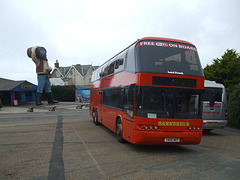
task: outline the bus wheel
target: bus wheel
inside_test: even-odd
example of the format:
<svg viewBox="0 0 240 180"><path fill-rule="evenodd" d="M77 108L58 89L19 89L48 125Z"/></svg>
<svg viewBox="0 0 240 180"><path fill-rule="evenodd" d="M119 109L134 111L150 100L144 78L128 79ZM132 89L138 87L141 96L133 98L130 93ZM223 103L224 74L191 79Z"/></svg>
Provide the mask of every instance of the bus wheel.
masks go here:
<svg viewBox="0 0 240 180"><path fill-rule="evenodd" d="M120 117L119 119L118 117L117 122L116 130L117 140L121 143L125 142L124 141L123 137L122 136L122 125Z"/></svg>
<svg viewBox="0 0 240 180"><path fill-rule="evenodd" d="M96 110L93 110L93 122L95 125L99 125L97 112L97 108Z"/></svg>

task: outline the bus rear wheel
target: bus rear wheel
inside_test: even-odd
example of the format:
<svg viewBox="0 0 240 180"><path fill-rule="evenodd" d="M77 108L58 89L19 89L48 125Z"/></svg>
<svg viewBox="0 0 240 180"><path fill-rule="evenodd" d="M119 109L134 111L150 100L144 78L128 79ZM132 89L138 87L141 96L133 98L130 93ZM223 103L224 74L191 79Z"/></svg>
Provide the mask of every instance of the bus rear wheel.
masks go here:
<svg viewBox="0 0 240 180"><path fill-rule="evenodd" d="M95 125L99 125L97 111L97 109L96 109L94 110L93 111L93 122Z"/></svg>
<svg viewBox="0 0 240 180"><path fill-rule="evenodd" d="M123 143L125 141L122 136L122 123L120 118L117 119L116 132L117 140L121 143Z"/></svg>

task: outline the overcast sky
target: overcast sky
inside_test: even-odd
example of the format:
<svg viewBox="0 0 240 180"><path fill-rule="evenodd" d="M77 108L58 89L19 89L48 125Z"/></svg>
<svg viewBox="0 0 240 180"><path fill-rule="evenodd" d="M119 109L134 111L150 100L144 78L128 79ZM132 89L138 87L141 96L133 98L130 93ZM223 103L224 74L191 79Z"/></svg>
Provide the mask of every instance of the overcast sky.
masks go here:
<svg viewBox="0 0 240 180"><path fill-rule="evenodd" d="M50 66L54 68L54 64L57 58L61 66L69 66L77 64L88 65L100 65L135 41L140 38L149 36L173 38L185 40L194 44L197 47L203 69L207 64L211 64L213 59L220 58L227 49L234 49L240 52L240 0L123 0L119 1L113 0L0 0L0 77L15 80L27 80L33 83L37 84L37 76L35 72L35 65L30 58L26 55L27 48L38 45L46 48Z"/></svg>

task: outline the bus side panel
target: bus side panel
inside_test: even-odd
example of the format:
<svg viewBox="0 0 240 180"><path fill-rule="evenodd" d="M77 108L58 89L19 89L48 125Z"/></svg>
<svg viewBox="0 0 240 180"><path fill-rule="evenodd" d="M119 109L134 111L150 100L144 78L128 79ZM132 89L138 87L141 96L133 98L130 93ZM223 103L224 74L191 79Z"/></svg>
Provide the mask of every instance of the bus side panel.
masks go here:
<svg viewBox="0 0 240 180"><path fill-rule="evenodd" d="M125 114L124 113L122 122L123 130L123 138L127 141L131 143L135 142L134 141L134 123L132 119L133 118L131 118Z"/></svg>
<svg viewBox="0 0 240 180"><path fill-rule="evenodd" d="M116 132L116 118L117 110L112 109L104 106L102 106L102 124L106 127L110 129L111 131Z"/></svg>
<svg viewBox="0 0 240 180"><path fill-rule="evenodd" d="M133 134L134 125L133 120L124 113L124 112L110 108L103 106L102 107L102 124L109 129L115 133L116 133L116 121L118 116L121 119L122 123L123 134L122 134L124 139L127 141L132 142L134 141L134 132Z"/></svg>
<svg viewBox="0 0 240 180"><path fill-rule="evenodd" d="M92 89L90 99L90 109L89 107L90 112L89 112L91 117L93 117L93 110L97 110L98 120L98 122L102 123L101 122L101 118L102 120L101 116L102 112L101 114L101 91L93 91Z"/></svg>
<svg viewBox="0 0 240 180"><path fill-rule="evenodd" d="M97 102L96 101L96 92L92 91L91 92L90 98L90 102L89 113L92 118L93 116L93 110L96 106Z"/></svg>
<svg viewBox="0 0 240 180"><path fill-rule="evenodd" d="M95 88L101 88L103 89L111 87L115 87L126 86L136 82L136 78L135 74L123 71L123 72L118 73L107 77L101 80L101 83L97 82L92 83L97 87Z"/></svg>
<svg viewBox="0 0 240 180"><path fill-rule="evenodd" d="M203 128L206 129L223 128L227 126L226 112L226 108L222 102L215 102L213 107L210 107L209 102L203 102Z"/></svg>

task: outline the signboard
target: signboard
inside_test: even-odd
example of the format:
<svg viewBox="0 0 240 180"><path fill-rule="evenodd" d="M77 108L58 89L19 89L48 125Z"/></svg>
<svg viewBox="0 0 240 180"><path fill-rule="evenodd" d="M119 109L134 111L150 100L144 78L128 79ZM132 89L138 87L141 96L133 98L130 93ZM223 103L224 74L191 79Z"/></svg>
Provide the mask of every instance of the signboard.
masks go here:
<svg viewBox="0 0 240 180"><path fill-rule="evenodd" d="M78 102L89 102L90 100L90 89L87 89L77 88L75 95L75 101Z"/></svg>
<svg viewBox="0 0 240 180"><path fill-rule="evenodd" d="M33 90L33 85L27 85L21 84L20 88L23 90Z"/></svg>

